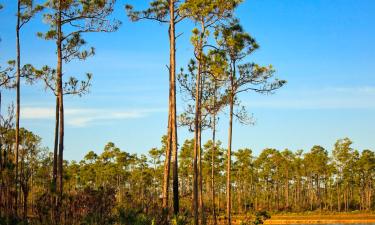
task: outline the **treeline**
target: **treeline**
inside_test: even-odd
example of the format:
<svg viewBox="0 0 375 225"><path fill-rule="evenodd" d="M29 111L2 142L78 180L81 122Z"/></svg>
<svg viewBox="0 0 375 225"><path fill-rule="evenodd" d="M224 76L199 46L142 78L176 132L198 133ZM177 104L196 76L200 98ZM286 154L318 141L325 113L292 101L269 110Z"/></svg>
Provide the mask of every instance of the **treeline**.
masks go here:
<svg viewBox="0 0 375 225"><path fill-rule="evenodd" d="M370 150L359 151L352 148L352 140L345 138L337 141L330 152L317 144L305 152L301 150L294 152L288 149L280 150L269 148L264 149L258 156L254 155L251 149L245 148L233 152L233 163L231 184L233 188L232 199L233 212L239 214L263 210L272 211L298 212L319 210L324 211L346 212L356 210L373 210L374 205L373 190L375 170L375 153ZM131 154L121 150L112 143L108 143L101 154L97 154L91 151L79 163L74 161L67 163L67 173L69 177L66 182L70 186L65 188L74 190L78 187L111 187L117 190L116 197L121 204L129 204L128 207L137 206L145 212L152 211L152 207L158 207L162 195L163 167L165 156L165 136L163 148L153 148L145 155ZM212 141L208 141L203 145L202 154L203 199L207 216L210 216L213 206L221 216L225 212L226 204L226 149L221 147L219 140L214 150ZM193 173L192 165L193 161L194 139L184 141L178 156L180 196L183 211L191 211ZM211 190L215 188L216 202L212 201ZM210 172L214 163L214 177ZM214 151L214 160L212 163L212 155Z"/></svg>
<svg viewBox="0 0 375 225"><path fill-rule="evenodd" d="M265 210L273 212L303 212L308 211L331 212L347 212L357 210L370 211L374 209L375 153L370 150L359 151L352 148L352 140L345 138L337 141L329 151L317 144L307 151L300 150L296 151L266 148L256 157L250 148L240 149L233 152L233 160L231 184L233 188L232 197L232 213L242 215ZM163 224L165 219L160 212L162 202L164 165L167 136L163 136L161 148L151 148L147 154L132 154L116 147L114 143L109 142L99 154L89 151L81 161L64 161L64 190L62 206L62 221L67 224ZM20 184L21 192L18 211L29 215L29 224L50 224L54 220L50 216L54 206L51 201L51 188L53 164L53 154L40 145L41 138L29 131L20 129ZM210 139L202 147L202 192L206 221L213 221L212 212L214 208L219 218L226 213L226 151L218 140L215 147ZM10 129L5 132L0 161L1 170L0 199L1 219L16 209L13 199L16 192L14 172L15 168L11 148L14 143L14 129ZM181 225L190 222L192 196L194 139L184 141L178 156L181 216L177 218ZM214 186L214 196L211 195ZM214 169L212 174L212 164Z"/></svg>

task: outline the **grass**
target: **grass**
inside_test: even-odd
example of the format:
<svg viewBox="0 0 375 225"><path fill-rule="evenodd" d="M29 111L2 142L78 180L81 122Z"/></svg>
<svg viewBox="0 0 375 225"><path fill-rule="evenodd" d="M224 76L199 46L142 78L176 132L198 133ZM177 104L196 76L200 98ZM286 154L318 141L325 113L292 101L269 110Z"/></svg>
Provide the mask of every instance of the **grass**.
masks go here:
<svg viewBox="0 0 375 225"><path fill-rule="evenodd" d="M375 212L370 212L366 213L357 211L351 212L338 213L326 212L314 212L292 213L277 213L271 214L271 219L265 221L265 224L375 224ZM245 217L244 215L235 215L232 220L234 225L239 225ZM219 218L222 219L218 222L224 222L225 225L224 218Z"/></svg>

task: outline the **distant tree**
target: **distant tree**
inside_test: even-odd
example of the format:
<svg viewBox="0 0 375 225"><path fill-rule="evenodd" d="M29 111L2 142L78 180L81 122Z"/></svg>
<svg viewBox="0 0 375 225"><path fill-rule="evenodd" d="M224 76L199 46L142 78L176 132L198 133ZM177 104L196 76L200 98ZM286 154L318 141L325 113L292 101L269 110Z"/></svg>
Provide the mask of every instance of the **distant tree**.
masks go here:
<svg viewBox="0 0 375 225"><path fill-rule="evenodd" d="M217 223L217 213L220 207L217 203L216 199L220 200L220 193L223 186L223 177L222 172L224 168L224 150L221 146L221 142L217 139L215 145L211 139L203 145L204 149L203 154L203 169L206 168L205 172L206 176L206 183L210 184L211 193L212 215L213 219L213 223ZM211 177L208 177L210 173ZM218 196L218 198L215 197Z"/></svg>
<svg viewBox="0 0 375 225"><path fill-rule="evenodd" d="M273 188L272 184L276 182L274 180L276 176L277 168L278 164L276 164L277 159L279 156L279 152L275 149L266 148L262 151L255 161L255 165L258 171L259 180L258 183L258 190L264 190L257 192L259 196L261 208L267 208L268 211L272 208L271 203L272 205L272 196L271 192Z"/></svg>
<svg viewBox="0 0 375 225"><path fill-rule="evenodd" d="M159 182L158 175L159 169L161 162L161 158L163 154L163 150L157 148L153 148L149 150L148 154L151 159L150 162L153 166L153 171L152 176L153 176L152 180L153 184L153 195L152 193L153 206L155 207L159 195L158 194L158 187L160 183Z"/></svg>
<svg viewBox="0 0 375 225"><path fill-rule="evenodd" d="M362 152L360 157L357 163L359 176L360 176L359 181L359 186L361 187L360 196L360 209L365 210L371 210L373 200L372 191L371 192L373 181L374 183L375 165L375 153L372 151L367 149Z"/></svg>
<svg viewBox="0 0 375 225"><path fill-rule="evenodd" d="M313 205L313 192L314 188L312 184L315 183L315 195L318 201L318 205L321 210L322 204L321 206L322 201L321 196L321 181L324 176L325 173L328 169L328 162L329 160L328 153L323 147L315 145L311 150L310 152L306 153L304 158L305 160L305 165L307 166L306 171L307 169L309 183L310 187L311 190L309 191L310 199L310 207L312 211Z"/></svg>
<svg viewBox="0 0 375 225"><path fill-rule="evenodd" d="M233 170L235 172L237 192L238 208L238 212L241 213L247 210L245 208L247 204L247 192L250 192L251 188L254 178L254 173L255 171L253 167L253 160L252 151L249 149L240 149L232 154L236 157L236 159L234 163Z"/></svg>
<svg viewBox="0 0 375 225"><path fill-rule="evenodd" d="M39 161L42 153L43 153L43 149L41 147L41 138L29 131L21 127L20 131L20 159L21 157L20 165L20 169L19 182L20 186L23 196L22 202L23 202L22 210L23 214L23 221L27 221L28 207L28 199L32 186L31 177L35 176L35 172L38 167L38 159Z"/></svg>
<svg viewBox="0 0 375 225"><path fill-rule="evenodd" d="M192 185L193 177L192 179L193 173L192 167L193 163L193 157L194 143L194 139L186 139L183 144L180 150L179 157L179 166L180 164L179 170L180 178L182 185L181 193L183 198L184 197L188 196L193 193L192 192Z"/></svg>
<svg viewBox="0 0 375 225"><path fill-rule="evenodd" d="M337 191L336 189L337 197L337 207L338 211L342 211L341 210L342 203L344 203L344 210L348 212L349 206L349 192L351 189L351 185L353 185L353 174L355 167L356 156L359 153L351 147L352 141L348 138L343 138L345 139L340 139L335 143L333 151L333 157L335 161L337 169L338 180L336 181L337 187L336 185Z"/></svg>

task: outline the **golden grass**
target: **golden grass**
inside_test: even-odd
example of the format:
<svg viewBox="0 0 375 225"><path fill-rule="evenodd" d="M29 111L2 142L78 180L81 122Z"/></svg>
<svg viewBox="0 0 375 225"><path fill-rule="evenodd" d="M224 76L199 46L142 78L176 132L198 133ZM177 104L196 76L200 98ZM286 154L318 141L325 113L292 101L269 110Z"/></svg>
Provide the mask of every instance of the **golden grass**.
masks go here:
<svg viewBox="0 0 375 225"><path fill-rule="evenodd" d="M299 215L295 214L289 215L272 215L270 220L265 221L265 224L375 224L375 214L353 213L342 213L338 214L317 214L305 215L307 214ZM239 225L245 216L234 216L232 221L234 225ZM222 217L220 222L224 222Z"/></svg>

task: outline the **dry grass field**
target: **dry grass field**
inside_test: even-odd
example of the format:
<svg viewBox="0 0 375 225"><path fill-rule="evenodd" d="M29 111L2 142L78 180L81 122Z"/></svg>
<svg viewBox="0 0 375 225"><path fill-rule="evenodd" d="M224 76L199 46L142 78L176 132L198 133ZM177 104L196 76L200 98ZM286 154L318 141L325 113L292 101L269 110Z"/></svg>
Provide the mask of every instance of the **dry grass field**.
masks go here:
<svg viewBox="0 0 375 225"><path fill-rule="evenodd" d="M365 214L361 213L359 214L328 214L326 215L322 214L318 214L306 215L308 214L300 215L295 214L287 215L272 215L270 220L265 221L265 224L375 224L375 214ZM239 225L245 218L244 216L233 216L233 224ZM225 224L224 217L219 219L220 224Z"/></svg>

